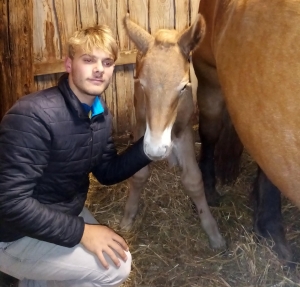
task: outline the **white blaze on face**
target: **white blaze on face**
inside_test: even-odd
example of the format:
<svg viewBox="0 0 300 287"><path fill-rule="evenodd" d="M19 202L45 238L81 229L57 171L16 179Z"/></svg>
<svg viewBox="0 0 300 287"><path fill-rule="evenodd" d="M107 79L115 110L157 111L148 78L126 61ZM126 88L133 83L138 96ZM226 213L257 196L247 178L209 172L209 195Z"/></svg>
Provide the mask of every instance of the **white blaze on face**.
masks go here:
<svg viewBox="0 0 300 287"><path fill-rule="evenodd" d="M162 133L160 136L154 136L147 122L146 130L144 138L144 150L147 156L152 159L159 160L157 159L162 159L168 156L170 152L172 147L171 134L172 126L167 127Z"/></svg>

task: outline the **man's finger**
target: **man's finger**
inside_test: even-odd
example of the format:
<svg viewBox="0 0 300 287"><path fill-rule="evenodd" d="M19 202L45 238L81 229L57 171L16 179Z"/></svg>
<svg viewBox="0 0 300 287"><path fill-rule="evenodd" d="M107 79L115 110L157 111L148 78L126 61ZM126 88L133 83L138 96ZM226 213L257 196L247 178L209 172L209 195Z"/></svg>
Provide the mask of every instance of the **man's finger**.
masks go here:
<svg viewBox="0 0 300 287"><path fill-rule="evenodd" d="M106 260L105 257L104 257L102 252L98 252L100 253L97 253L97 257L98 257L101 263L104 267L104 268L109 269L109 265Z"/></svg>
<svg viewBox="0 0 300 287"><path fill-rule="evenodd" d="M124 248L117 242L113 241L109 246L117 253L118 253L120 257L121 257L124 262L127 260L127 256L125 252L124 253Z"/></svg>
<svg viewBox="0 0 300 287"><path fill-rule="evenodd" d="M113 237L113 240L119 244L123 249L123 250L128 251L129 251L129 248L126 242L122 237L117 234L115 234L117 235Z"/></svg>
<svg viewBox="0 0 300 287"><path fill-rule="evenodd" d="M110 248L110 245L109 247L104 250L103 250L111 259L118 268L121 264L120 261L113 250L113 249Z"/></svg>

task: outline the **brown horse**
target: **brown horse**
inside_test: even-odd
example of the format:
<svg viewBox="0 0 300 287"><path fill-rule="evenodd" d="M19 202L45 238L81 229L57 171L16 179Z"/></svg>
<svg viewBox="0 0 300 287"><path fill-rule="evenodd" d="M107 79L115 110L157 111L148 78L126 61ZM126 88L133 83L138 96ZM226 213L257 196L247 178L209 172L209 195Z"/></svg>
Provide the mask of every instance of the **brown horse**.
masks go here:
<svg viewBox="0 0 300 287"><path fill-rule="evenodd" d="M202 38L205 26L203 19L200 14L192 26L180 33L175 30L160 30L153 36L136 24L131 21L127 15L125 19L125 26L130 38L136 45L139 51L137 58L134 98L135 104L136 126L134 136L135 141L144 135L144 150L148 157L155 160L168 158L170 165L178 163L182 169L181 180L186 191L196 206L203 228L209 237L210 245L214 248L220 248L225 246L225 242L219 231L215 220L211 214L205 197L201 173L197 165L194 147L193 133L190 121L194 108L189 77L189 54ZM122 229L130 229L138 209L138 203L141 191L149 176L149 167L147 166L135 174L130 180L130 191L121 225Z"/></svg>
<svg viewBox="0 0 300 287"><path fill-rule="evenodd" d="M198 80L198 98L200 110L200 121L199 130L203 143L203 159L201 163L206 192L215 192L214 185L213 157L218 154L217 147L224 147L227 157L228 170L236 170L230 166L230 148L236 152L232 158L233 164L237 162L242 149L227 114L227 109L240 140L260 167L254 190L257 196L256 216L254 229L264 236L270 235L276 241L277 251L281 257L289 259L290 255L284 236L280 211L280 191L300 208L300 177L298 173L300 169L300 80L300 6L297 0L275 0L271 1L257 0L201 0L199 11L206 20L206 34L201 44L193 53L193 64ZM229 137L226 131L226 125L231 132ZM227 119L224 127L224 118Z"/></svg>

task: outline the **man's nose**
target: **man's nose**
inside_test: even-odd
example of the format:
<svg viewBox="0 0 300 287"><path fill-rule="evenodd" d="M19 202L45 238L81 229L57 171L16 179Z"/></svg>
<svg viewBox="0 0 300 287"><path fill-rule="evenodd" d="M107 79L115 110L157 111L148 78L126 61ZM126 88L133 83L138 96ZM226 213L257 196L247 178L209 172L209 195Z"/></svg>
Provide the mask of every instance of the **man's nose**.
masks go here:
<svg viewBox="0 0 300 287"><path fill-rule="evenodd" d="M102 62L100 61L98 62L97 63L94 67L94 72L97 73L103 73L104 72L104 68Z"/></svg>

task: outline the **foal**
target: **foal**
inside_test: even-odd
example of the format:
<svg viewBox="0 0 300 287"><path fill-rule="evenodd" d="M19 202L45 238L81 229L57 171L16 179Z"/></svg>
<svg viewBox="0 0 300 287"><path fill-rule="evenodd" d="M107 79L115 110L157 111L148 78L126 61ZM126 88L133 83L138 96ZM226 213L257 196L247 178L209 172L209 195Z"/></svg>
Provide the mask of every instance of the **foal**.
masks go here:
<svg viewBox="0 0 300 287"><path fill-rule="evenodd" d="M144 135L144 150L150 159L157 160L167 158L171 166L177 164L182 168L181 181L187 193L193 201L197 209L203 228L207 234L212 248L220 248L225 246L225 241L220 234L215 220L212 216L206 201L201 174L196 161L193 133L190 122L194 108L191 89L189 82L189 57L190 53L200 41L205 31L205 22L200 14L192 26L180 33L174 30L161 29L153 36L136 24L131 21L128 14L124 21L126 29L130 38L136 45L139 51L137 56L134 101L135 105L136 127L134 133L134 140L138 139ZM130 229L137 212L140 194L149 176L149 167L147 166L134 175L129 181L130 188L129 195L125 208L124 216L121 222L121 227L126 230Z"/></svg>

